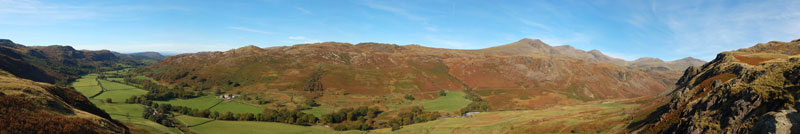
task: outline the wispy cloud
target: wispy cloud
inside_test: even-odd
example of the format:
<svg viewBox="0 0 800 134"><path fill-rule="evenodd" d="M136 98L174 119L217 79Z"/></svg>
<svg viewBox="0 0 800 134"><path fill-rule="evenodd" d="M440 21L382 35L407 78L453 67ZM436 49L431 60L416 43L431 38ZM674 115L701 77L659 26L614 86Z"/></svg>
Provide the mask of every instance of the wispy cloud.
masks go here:
<svg viewBox="0 0 800 134"><path fill-rule="evenodd" d="M425 17L419 16L411 13L404 9L396 7L384 5L385 4L376 3L373 1L367 1L361 4L373 9L380 10L392 13L398 15L403 16L410 20L421 21L427 20Z"/></svg>
<svg viewBox="0 0 800 134"><path fill-rule="evenodd" d="M430 26L432 27L425 27L425 31L426 30L430 32L437 32L440 30L436 27Z"/></svg>
<svg viewBox="0 0 800 134"><path fill-rule="evenodd" d="M306 14L312 14L312 12L304 8L299 7L295 7L296 10L297 8L297 10L302 12Z"/></svg>
<svg viewBox="0 0 800 134"><path fill-rule="evenodd" d="M306 40L307 38L303 36L291 36L289 37L288 38L288 39L295 40Z"/></svg>
<svg viewBox="0 0 800 134"><path fill-rule="evenodd" d="M231 27L227 27L230 29L242 31L249 32L264 34L273 34L273 33L265 31L253 29L244 27L233 26Z"/></svg>
<svg viewBox="0 0 800 134"><path fill-rule="evenodd" d="M49 22L66 20L85 19L95 18L96 17L101 16L101 12L93 10L97 8L86 6L81 6L63 5L44 3L37 0L0 0L0 19L6 20L8 21L0 21L3 24L32 24Z"/></svg>
<svg viewBox="0 0 800 134"><path fill-rule="evenodd" d="M800 7L800 1L772 1L768 2L758 1L746 1L727 3L728 1L709 1L682 3L662 3L652 4L659 6L651 8L664 19L659 23L664 23L673 34L672 37L676 46L674 52L683 55L699 57L708 60L714 56L717 52L752 46L758 43L775 40L788 41L793 39L800 38Z"/></svg>
<svg viewBox="0 0 800 134"><path fill-rule="evenodd" d="M531 26L538 28L542 30L546 30L549 31L552 29L548 26L543 24L528 20L529 19L519 18L517 19L522 23L526 25Z"/></svg>
<svg viewBox="0 0 800 134"><path fill-rule="evenodd" d="M316 43L321 42L320 40L310 39L304 36L289 36L288 39L291 40L293 40L289 42L296 43Z"/></svg>
<svg viewBox="0 0 800 134"><path fill-rule="evenodd" d="M0 19L10 21L0 21L0 24L21 25L33 25L54 24L71 21L100 20L127 20L135 17L129 15L134 11L138 12L145 11L185 11L189 10L181 7L170 7L154 5L141 6L133 5L108 5L92 3L69 4L53 2L45 2L37 0L0 0Z"/></svg>
<svg viewBox="0 0 800 134"><path fill-rule="evenodd" d="M442 45L447 46L451 48L460 49L467 49L467 47L471 46L470 44L457 40L453 40L446 37L431 35L426 35L425 38L427 41L434 43L430 45Z"/></svg>

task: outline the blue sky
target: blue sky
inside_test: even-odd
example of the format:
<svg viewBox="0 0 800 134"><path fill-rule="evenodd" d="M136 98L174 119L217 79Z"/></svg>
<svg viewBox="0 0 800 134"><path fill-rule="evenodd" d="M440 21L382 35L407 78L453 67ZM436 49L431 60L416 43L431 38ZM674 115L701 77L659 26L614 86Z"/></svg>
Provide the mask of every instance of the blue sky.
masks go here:
<svg viewBox="0 0 800 134"><path fill-rule="evenodd" d="M569 45L586 50L597 49L611 56L631 60L645 56L672 60L690 56L706 60L713 59L718 52L753 46L757 43L775 40L788 41L800 38L800 0L759 1L716 0L712 1L682 0L657 1L651 0L592 1L576 0L533 1L409 0L327 0L305 1L295 0L223 1L175 0L97 0L54 1L46 0L0 0L0 38L6 38L25 45L70 45L78 49L106 49L121 52L136 52L143 51L176 52L222 51L249 45L265 47L329 41L356 43L361 42L376 42L400 44L418 44L431 47L462 49L478 49L510 43L523 38L540 39L551 45Z"/></svg>

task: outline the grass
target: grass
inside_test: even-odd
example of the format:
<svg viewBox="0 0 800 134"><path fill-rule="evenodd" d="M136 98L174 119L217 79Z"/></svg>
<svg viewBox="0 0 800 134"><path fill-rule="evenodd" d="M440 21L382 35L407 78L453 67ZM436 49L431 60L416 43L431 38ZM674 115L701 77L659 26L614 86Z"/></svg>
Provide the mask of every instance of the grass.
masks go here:
<svg viewBox="0 0 800 134"><path fill-rule="evenodd" d="M152 133L169 133L178 134L181 132L174 128L169 128L152 121L142 118L144 107L138 104L129 104L119 103L131 96L145 94L147 91L133 87L103 80L101 80L102 84L110 91L103 92L101 95L89 100L99 108L110 114L111 118L128 124L132 124L131 128L138 128L146 130ZM86 96L90 96L95 94L100 91L101 88L97 84L95 80L98 74L90 74L82 77L72 84L75 89ZM99 101L107 98L111 98L115 103L108 103Z"/></svg>
<svg viewBox="0 0 800 134"><path fill-rule="evenodd" d="M133 124L136 125L131 127L141 128L149 131L152 133L172 133L176 134L181 133L176 128L172 128L166 127L157 123L143 118L142 115L144 108L141 104L109 103L101 102L98 100L91 100L94 104L105 111L110 114L111 118L125 123Z"/></svg>
<svg viewBox="0 0 800 134"><path fill-rule="evenodd" d="M466 107L471 101L465 98L466 94L462 91L450 91L444 96L438 97L437 99L429 101L426 101L422 103L426 111L452 112L460 110L462 108Z"/></svg>
<svg viewBox="0 0 800 134"><path fill-rule="evenodd" d="M229 112L236 113L261 113L263 110L263 108L233 101L225 101L215 106L214 105L221 101L222 100L215 96L202 96L197 98L187 99L174 99L166 101L153 101L159 103L165 103L173 105L184 106L192 108L201 109L207 109L214 106L214 107L209 110L213 111L217 111L221 113Z"/></svg>
<svg viewBox="0 0 800 134"><path fill-rule="evenodd" d="M538 110L503 111L499 112L486 112L480 113L472 117L460 118L462 117L448 118L405 126L399 130L393 131L389 128L378 129L370 132L375 133L471 133L528 133L532 132L543 133L569 133L574 130L580 133L617 133L624 132L624 127L630 115L624 114L626 109L629 110L638 106L638 104L632 104L612 103L610 104L570 106Z"/></svg>
<svg viewBox="0 0 800 134"><path fill-rule="evenodd" d="M84 76L72 83L72 85L77 91L85 96L91 96L96 94L100 92L101 91L101 87L97 85L97 83L95 80L98 75L96 74L90 74Z"/></svg>
<svg viewBox="0 0 800 134"><path fill-rule="evenodd" d="M137 96L146 94L148 91L131 86L119 83L107 81L105 80L99 80L106 89L103 93L99 95L92 99L100 99L104 100L108 98L110 98L115 102L122 102L126 99L131 97L132 96Z"/></svg>
<svg viewBox="0 0 800 134"><path fill-rule="evenodd" d="M294 134L317 133L326 133L330 134L335 133L351 134L360 133L364 133L357 131L335 131L329 128L324 127L320 126L305 126L293 125L281 123L266 122L246 121L229 121L215 120L198 126L190 127L190 129L201 134L210 133L217 134L215 133L236 134L263 133L266 134ZM203 118L194 117L188 116L177 116L176 118L185 122L193 122L204 121Z"/></svg>
<svg viewBox="0 0 800 134"><path fill-rule="evenodd" d="M417 100L410 102L406 102L399 104L392 104L386 105L393 109L401 109L406 107L415 106L423 106L425 111L453 112L460 110L462 108L467 106L471 101L465 98L466 94L462 91L449 91L446 96L439 97L433 100Z"/></svg>
<svg viewBox="0 0 800 134"><path fill-rule="evenodd" d="M331 113L334 111L334 107L333 109L332 107L323 105L323 106L312 107L311 109L304 110L300 111L306 113L311 114L319 118L326 114Z"/></svg>

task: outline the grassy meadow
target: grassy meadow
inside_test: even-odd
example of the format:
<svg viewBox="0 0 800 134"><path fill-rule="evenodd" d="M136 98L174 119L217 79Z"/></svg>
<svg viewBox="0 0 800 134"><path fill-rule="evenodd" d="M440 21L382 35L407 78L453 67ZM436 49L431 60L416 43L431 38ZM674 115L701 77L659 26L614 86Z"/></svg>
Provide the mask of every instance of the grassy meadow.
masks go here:
<svg viewBox="0 0 800 134"><path fill-rule="evenodd" d="M112 118L133 126L127 126L137 129L143 129L151 133L170 133L177 134L181 132L178 129L166 127L155 122L142 118L142 114L144 110L143 106L139 104L126 104L122 102L131 96L136 96L145 94L148 91L123 84L102 80L100 80L101 84L108 90L89 100L97 106L97 107L109 113ZM97 94L101 89L101 88L94 79L99 75L95 74L88 74L72 83L72 86L79 92L88 97ZM108 98L112 98L113 103L102 102Z"/></svg>
<svg viewBox="0 0 800 134"><path fill-rule="evenodd" d="M237 113L261 113L264 109L260 107L228 100L224 101L216 96L212 96L205 96L189 99L174 99L166 101L154 101L155 103L176 105L199 109L206 109L210 108L210 111L216 111L222 113L228 112ZM220 103L219 104L215 106L216 103ZM222 101L221 103L218 102Z"/></svg>
<svg viewBox="0 0 800 134"><path fill-rule="evenodd" d="M498 134L503 133L528 133L532 132L549 133L617 133L624 132L626 123L628 123L629 114L625 114L626 110L632 110L639 104L608 103L610 104L585 105L558 107L540 110L502 111L494 112L486 112L480 113L472 117L463 117L447 118L423 123L413 124L408 126L404 126L399 130L393 131L389 128L379 129L370 132L372 133L431 133L435 134L440 133L494 133Z"/></svg>
<svg viewBox="0 0 800 134"><path fill-rule="evenodd" d="M188 129L201 134L216 134L220 133L231 134L249 134L253 133L266 134L310 134L308 133L321 134L359 134L364 133L359 131L335 131L329 128L318 126L307 126L293 125L281 123L248 121L231 121L215 120L207 123L191 127ZM210 119L187 116L177 116L176 118L191 125L204 122L211 120Z"/></svg>
<svg viewBox="0 0 800 134"><path fill-rule="evenodd" d="M455 112L467 106L472 101L465 98L466 94L462 91L448 91L446 96L441 96L435 99L431 100L416 100L409 102L403 102L396 104L391 104L387 106L392 109L399 109L412 106L423 106L425 111L435 111L444 112L448 113Z"/></svg>

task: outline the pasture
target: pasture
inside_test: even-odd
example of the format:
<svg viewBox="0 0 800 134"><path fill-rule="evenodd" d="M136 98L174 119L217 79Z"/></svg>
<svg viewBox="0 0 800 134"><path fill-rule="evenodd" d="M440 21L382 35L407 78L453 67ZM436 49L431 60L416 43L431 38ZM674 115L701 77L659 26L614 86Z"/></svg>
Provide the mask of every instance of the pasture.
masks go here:
<svg viewBox="0 0 800 134"><path fill-rule="evenodd" d="M187 99L174 99L166 101L154 101L155 103L164 104L170 104L174 106L182 106L199 109L206 109L210 108L210 111L216 111L222 113L228 112L237 113L261 113L263 110L263 108L247 104L243 104L238 102L227 100L224 101L216 96L202 96L197 98Z"/></svg>
<svg viewBox="0 0 800 134"><path fill-rule="evenodd" d="M558 107L540 110L501 111L495 112L483 112L471 117L460 117L448 118L405 126L399 130L393 131L389 128L385 128L371 131L373 133L498 133L524 133L528 132L555 133L615 133L624 132L626 123L629 121L630 114L626 114L626 111L632 110L639 104L608 103L610 104L599 104Z"/></svg>
<svg viewBox="0 0 800 134"><path fill-rule="evenodd" d="M364 133L359 131L335 131L329 128L318 126L307 126L293 125L281 123L268 122L246 121L231 121L216 120L206 123L188 128L201 134L207 133L212 134L222 133L229 134L248 134L252 133L269 134L305 134L309 133L342 134L359 134ZM209 121L210 119L187 116L176 116L176 118L190 125L196 125L194 123Z"/></svg>

